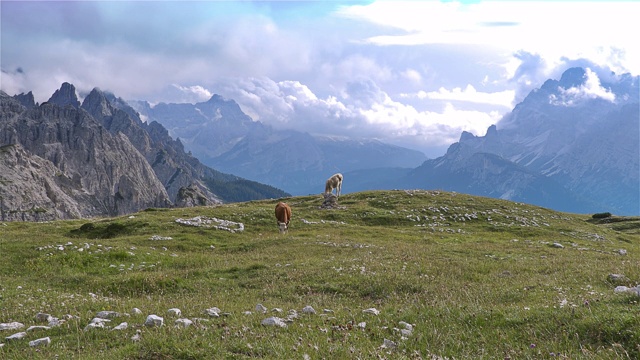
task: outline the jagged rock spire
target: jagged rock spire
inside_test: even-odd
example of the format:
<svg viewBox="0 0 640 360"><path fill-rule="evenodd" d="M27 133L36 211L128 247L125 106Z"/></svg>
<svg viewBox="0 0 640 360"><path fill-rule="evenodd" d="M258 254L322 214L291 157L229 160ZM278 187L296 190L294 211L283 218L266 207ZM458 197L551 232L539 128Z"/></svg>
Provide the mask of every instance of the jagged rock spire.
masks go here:
<svg viewBox="0 0 640 360"><path fill-rule="evenodd" d="M56 90L48 101L49 102L63 107L67 105L71 105L76 108L80 108L80 103L77 97L75 88L71 83L64 82L59 90Z"/></svg>
<svg viewBox="0 0 640 360"><path fill-rule="evenodd" d="M84 100L82 104L82 108L86 110L95 117L99 118L105 116L111 116L113 113L113 108L107 99L105 95L100 89L96 87L87 96Z"/></svg>

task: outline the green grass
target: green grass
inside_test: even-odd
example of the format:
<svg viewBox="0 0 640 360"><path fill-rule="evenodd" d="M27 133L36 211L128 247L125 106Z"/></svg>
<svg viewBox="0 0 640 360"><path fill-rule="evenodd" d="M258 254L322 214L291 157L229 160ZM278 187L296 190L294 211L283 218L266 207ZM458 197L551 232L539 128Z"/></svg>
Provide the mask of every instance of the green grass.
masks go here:
<svg viewBox="0 0 640 360"><path fill-rule="evenodd" d="M375 191L342 195L339 209L321 210L322 196L288 197L294 215L288 235L279 235L273 211L278 200L255 201L212 207L149 210L117 218L31 223L0 223L0 323L22 322L24 329L0 331L0 359L249 359L300 359L307 355L312 359L441 359L640 359L639 297L613 292L616 285L635 286L640 280L637 257L640 250L640 218L593 219L589 216L562 213L524 204L439 191ZM179 225L175 219L204 216L244 223L245 230L238 233ZM35 317L40 311L67 321L60 326L28 333L23 340L8 341L4 338L37 324ZM122 313L101 329L83 330L102 309ZM286 317L293 308L300 316L285 328L263 327L261 321L270 316ZM195 324L187 328L174 327L175 318L167 314L169 308L177 308ZM150 313L164 317L165 325L159 329L142 326ZM33 349L28 342L48 335L51 345ZM203 310L218 306L225 315L210 319ZM610 283L608 274L624 274L630 283ZM401 322L413 324L413 333L403 337ZM268 315L255 312L255 308L260 302L269 309ZM301 309L310 304L318 313L304 315ZM122 322L130 324L126 330L109 330ZM381 347L385 339L396 342L396 348ZM373 307L381 312L376 316L362 311ZM130 339L139 331L142 340L135 342ZM172 240L150 240L154 235ZM133 313L134 307L143 310L139 316Z"/></svg>

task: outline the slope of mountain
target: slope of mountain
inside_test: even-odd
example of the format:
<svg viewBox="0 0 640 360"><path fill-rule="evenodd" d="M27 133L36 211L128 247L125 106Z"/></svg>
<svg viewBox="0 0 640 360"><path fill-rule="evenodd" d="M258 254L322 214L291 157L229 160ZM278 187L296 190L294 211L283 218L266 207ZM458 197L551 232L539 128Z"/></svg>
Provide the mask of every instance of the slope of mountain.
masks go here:
<svg viewBox="0 0 640 360"><path fill-rule="evenodd" d="M582 68L573 68L566 71L559 81L547 80L540 89L533 91L495 126L490 127L484 137L463 132L459 142L453 145L443 157L427 162L397 184L435 186L434 179L449 178L448 182L441 183L442 189L468 192L473 194L500 197L551 207L555 209L582 213L606 211L624 215L640 213L640 126L638 78L627 75L618 76L615 82L594 82L594 74ZM505 165L499 176L487 183L479 179L471 182L463 180L459 171L465 167L466 176L471 176L470 170L480 168L487 158L489 153ZM525 181L523 169L529 174L545 177L533 182Z"/></svg>
<svg viewBox="0 0 640 360"><path fill-rule="evenodd" d="M288 194L278 189L214 170L200 163L196 158L185 152L181 143L172 139L161 125L155 122L147 124L141 121L134 110L121 100L95 89L80 104L73 85L65 83L46 102L39 106L34 103L32 93L11 97L4 93L0 93L0 114L1 178L0 185L2 220L33 220L122 215L148 207L205 205L223 202L287 196Z"/></svg>
<svg viewBox="0 0 640 360"><path fill-rule="evenodd" d="M204 163L219 170L282 188L293 194L305 194L323 192L325 180L334 173L391 167L412 168L422 163L427 158L420 152L371 140L361 141L314 136L302 132L287 130L276 130L269 126L253 120L243 113L236 102L214 95L209 101L193 104L158 104L152 107L147 102L133 101L129 103L148 121L157 121L167 127L172 135L180 139L190 151ZM368 187L354 178L355 182L347 182L346 192Z"/></svg>
<svg viewBox="0 0 640 360"><path fill-rule="evenodd" d="M1 182L2 202L0 209L3 220L42 220L124 214L148 207L165 207L171 204L168 194L143 156L139 154L125 135L109 133L85 111L69 106L61 107L52 102L28 109L4 93L0 93L0 145L3 149Z"/></svg>

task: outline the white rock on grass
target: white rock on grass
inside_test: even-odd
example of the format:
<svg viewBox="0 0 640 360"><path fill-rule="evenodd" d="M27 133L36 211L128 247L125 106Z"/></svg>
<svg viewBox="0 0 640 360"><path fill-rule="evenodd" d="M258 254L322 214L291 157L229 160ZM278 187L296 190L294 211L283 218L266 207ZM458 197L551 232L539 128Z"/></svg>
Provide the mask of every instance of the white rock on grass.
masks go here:
<svg viewBox="0 0 640 360"><path fill-rule="evenodd" d="M303 313L310 314L316 314L316 310L311 306L307 305L302 310Z"/></svg>
<svg viewBox="0 0 640 360"><path fill-rule="evenodd" d="M397 347L397 344L394 342L388 339L384 339L383 344L381 347L384 348L388 348L393 349Z"/></svg>
<svg viewBox="0 0 640 360"><path fill-rule="evenodd" d="M153 314L148 316L144 324L146 326L163 326L164 320L163 318Z"/></svg>
<svg viewBox="0 0 640 360"><path fill-rule="evenodd" d="M404 329L411 330L412 332L413 328L413 325L403 321L400 321L399 324L400 325L404 327L406 328Z"/></svg>
<svg viewBox="0 0 640 360"><path fill-rule="evenodd" d="M5 330L17 330L25 327L25 325L21 323L17 322L11 322L9 323L0 323L0 331Z"/></svg>
<svg viewBox="0 0 640 360"><path fill-rule="evenodd" d="M173 316L181 317L181 310L177 308L172 308L167 311L168 315Z"/></svg>
<svg viewBox="0 0 640 360"><path fill-rule="evenodd" d="M257 304L255 308L255 311L263 313L265 313L267 312L267 308L261 304Z"/></svg>
<svg viewBox="0 0 640 360"><path fill-rule="evenodd" d="M261 324L265 326L270 326L287 327L287 324L281 319L277 317L269 317L269 318L262 320Z"/></svg>
<svg viewBox="0 0 640 360"><path fill-rule="evenodd" d="M49 319L48 326L51 327L56 327L61 325L66 322L65 320L61 320L57 318L53 317Z"/></svg>
<svg viewBox="0 0 640 360"><path fill-rule="evenodd" d="M142 313L142 311L138 308L133 308L132 311L133 314L136 315L141 315Z"/></svg>
<svg viewBox="0 0 640 360"><path fill-rule="evenodd" d="M25 332L21 332L14 334L5 338L6 341L19 340L27 336L27 333Z"/></svg>
<svg viewBox="0 0 640 360"><path fill-rule="evenodd" d="M124 322L111 329L111 331L118 330L124 330L128 328L128 323L126 322Z"/></svg>
<svg viewBox="0 0 640 360"><path fill-rule="evenodd" d="M104 323L102 322L98 322L94 323L90 323L82 330L86 332L87 331L98 328L104 328Z"/></svg>
<svg viewBox="0 0 640 360"><path fill-rule="evenodd" d="M32 347L45 346L50 344L51 342L50 338L48 337L44 337L46 338L42 338L34 340L29 342L29 346Z"/></svg>
<svg viewBox="0 0 640 360"><path fill-rule="evenodd" d="M121 316L121 314L117 312L113 311L101 311L96 314L97 319L98 318L105 319L112 319Z"/></svg>
<svg viewBox="0 0 640 360"><path fill-rule="evenodd" d="M212 308L205 309L204 313L208 315L211 317L219 317L220 315L221 310L220 309L216 307L212 307Z"/></svg>
<svg viewBox="0 0 640 360"><path fill-rule="evenodd" d="M131 340L135 342L136 342L140 341L141 337L141 330L137 329L139 330L136 330L136 334L131 337Z"/></svg>
<svg viewBox="0 0 640 360"><path fill-rule="evenodd" d="M95 317L97 318L93 318L90 322L90 324L99 323L111 322L111 320L103 318Z"/></svg>
<svg viewBox="0 0 640 360"><path fill-rule="evenodd" d="M640 286L632 287L631 288L624 286L618 286L614 289L614 293L628 293L640 296Z"/></svg>
<svg viewBox="0 0 640 360"><path fill-rule="evenodd" d="M29 332L39 330L48 330L52 328L48 326L31 326L25 330L27 331L25 332Z"/></svg>
<svg viewBox="0 0 640 360"><path fill-rule="evenodd" d="M193 323L193 321L189 319L185 318L181 318L176 320L175 320L174 324L179 327L183 327L184 328L191 326Z"/></svg>
<svg viewBox="0 0 640 360"><path fill-rule="evenodd" d="M363 310L363 313L367 313L375 315L379 315L380 311L375 308L370 308Z"/></svg>

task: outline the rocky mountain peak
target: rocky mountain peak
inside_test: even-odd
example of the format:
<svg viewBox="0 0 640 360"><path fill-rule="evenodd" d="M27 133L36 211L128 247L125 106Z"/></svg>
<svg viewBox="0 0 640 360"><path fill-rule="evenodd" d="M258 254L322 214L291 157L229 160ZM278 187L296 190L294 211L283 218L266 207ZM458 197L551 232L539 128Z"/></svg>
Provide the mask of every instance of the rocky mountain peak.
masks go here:
<svg viewBox="0 0 640 360"><path fill-rule="evenodd" d="M55 91L48 101L49 102L63 107L67 105L71 105L76 108L80 108L80 103L76 94L76 88L71 84L65 81L61 86L61 88Z"/></svg>
<svg viewBox="0 0 640 360"><path fill-rule="evenodd" d="M111 116L113 113L113 108L105 95L100 89L96 87L87 96L84 100L82 104L82 108L86 110L95 116Z"/></svg>
<svg viewBox="0 0 640 360"><path fill-rule="evenodd" d="M564 73L563 73L559 82L562 87L566 89L579 86L584 84L586 77L586 73L584 69L580 67L568 68Z"/></svg>
<svg viewBox="0 0 640 360"><path fill-rule="evenodd" d="M18 95L16 95L12 96L24 106L27 108L32 108L36 106L34 97L32 92L30 91L26 94L22 93Z"/></svg>

